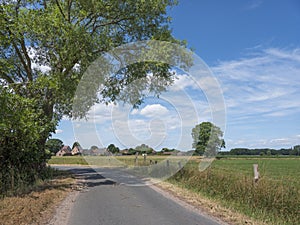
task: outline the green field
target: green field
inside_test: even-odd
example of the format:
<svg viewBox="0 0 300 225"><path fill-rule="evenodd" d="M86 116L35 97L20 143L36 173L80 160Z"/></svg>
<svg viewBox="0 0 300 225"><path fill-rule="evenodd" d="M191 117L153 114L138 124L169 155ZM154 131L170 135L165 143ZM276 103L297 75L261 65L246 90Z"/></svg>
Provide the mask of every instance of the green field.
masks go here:
<svg viewBox="0 0 300 225"><path fill-rule="evenodd" d="M280 181L288 180L293 182L300 183L300 158L282 158L278 159L274 158L226 158L228 159L215 160L211 166L212 170L230 174L235 174L241 176L253 177L253 164L258 164L259 168L260 177L263 179L272 179ZM188 163L187 167L194 167L194 169L197 169L199 163L194 161L196 160L192 160Z"/></svg>
<svg viewBox="0 0 300 225"><path fill-rule="evenodd" d="M198 162L191 160L181 172L176 174L168 180L170 182L195 192L201 193L205 195L209 198L217 199L223 205L254 218L265 222L269 224L300 224L300 158L281 158L277 159L273 158L225 158L227 159L216 160L212 163L211 167L202 173L198 172ZM253 179L253 164L259 164L260 179L256 184Z"/></svg>
<svg viewBox="0 0 300 225"><path fill-rule="evenodd" d="M291 158L287 157L281 158L262 158L258 157L244 158L223 158L220 160L214 160L210 167L203 172L199 172L199 163L202 158L193 156L187 163L182 170L168 179L168 182L172 183L189 190L201 194L218 201L222 205L269 224L300 224L300 158ZM140 155L136 164L134 156L102 157L54 157L48 162L54 164L89 164L101 166L125 166L130 168L134 168L142 166L149 166L150 160L158 162L160 166L153 165L147 168L147 173L154 177L159 175L159 170L165 170L167 156L148 156L146 162ZM260 179L256 184L253 179L253 164L259 164ZM168 157L171 165L176 166L178 161L185 162L186 158L182 157Z"/></svg>

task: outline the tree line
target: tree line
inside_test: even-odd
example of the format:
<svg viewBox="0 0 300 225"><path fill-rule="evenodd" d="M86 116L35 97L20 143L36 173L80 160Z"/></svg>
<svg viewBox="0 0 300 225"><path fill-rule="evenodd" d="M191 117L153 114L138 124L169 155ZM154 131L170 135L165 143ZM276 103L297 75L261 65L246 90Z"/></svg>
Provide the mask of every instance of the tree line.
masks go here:
<svg viewBox="0 0 300 225"><path fill-rule="evenodd" d="M273 149L269 148L258 148L254 149L242 148L236 148L232 149L229 151L225 151L219 152L219 155L253 155L251 156L258 155L270 155L268 156L275 155L282 155L287 156L289 155L300 156L300 145L297 145L290 148Z"/></svg>

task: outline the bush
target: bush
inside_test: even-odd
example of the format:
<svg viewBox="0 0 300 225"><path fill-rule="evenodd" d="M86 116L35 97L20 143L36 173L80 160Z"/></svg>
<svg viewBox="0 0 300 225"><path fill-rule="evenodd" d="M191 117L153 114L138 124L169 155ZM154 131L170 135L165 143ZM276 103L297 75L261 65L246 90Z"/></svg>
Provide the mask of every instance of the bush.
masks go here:
<svg viewBox="0 0 300 225"><path fill-rule="evenodd" d="M41 135L45 133L44 131L50 129L51 123L45 128L45 119L36 102L32 100L26 99L16 94L1 86L0 87L0 134L1 132L0 141L0 195L12 193L34 183L38 179L45 168L46 164L46 160L50 157L45 153L44 146L40 141L43 137Z"/></svg>

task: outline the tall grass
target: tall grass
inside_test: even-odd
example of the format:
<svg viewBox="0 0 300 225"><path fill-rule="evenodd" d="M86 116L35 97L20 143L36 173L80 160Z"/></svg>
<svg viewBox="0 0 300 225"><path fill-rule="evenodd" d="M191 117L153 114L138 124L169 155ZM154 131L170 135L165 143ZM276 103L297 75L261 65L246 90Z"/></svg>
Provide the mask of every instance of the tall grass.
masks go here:
<svg viewBox="0 0 300 225"><path fill-rule="evenodd" d="M280 181L272 179L264 178L260 179L256 184L250 176L216 170L211 168L203 172L199 172L194 166L187 166L168 180L171 182L178 184L193 191L202 193L209 197L220 200L224 204L255 218L263 220L272 224L300 224L300 191L298 187L288 180L284 180Z"/></svg>

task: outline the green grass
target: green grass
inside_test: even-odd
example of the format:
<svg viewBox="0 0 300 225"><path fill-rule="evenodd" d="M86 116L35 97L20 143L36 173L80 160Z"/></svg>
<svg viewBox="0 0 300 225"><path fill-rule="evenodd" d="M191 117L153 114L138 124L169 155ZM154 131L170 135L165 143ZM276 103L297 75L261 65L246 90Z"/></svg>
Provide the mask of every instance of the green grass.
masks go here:
<svg viewBox="0 0 300 225"><path fill-rule="evenodd" d="M271 159L264 158L262 159L236 159L218 160L214 162L213 167L215 169L222 170L226 170L230 172L240 173L247 175L253 175L253 164L258 164L260 173L262 177L270 178L279 180L283 180L287 178L292 178L292 179L300 177L300 159L292 158L285 158L275 159L271 158ZM298 178L294 180L299 180Z"/></svg>
<svg viewBox="0 0 300 225"><path fill-rule="evenodd" d="M217 199L221 204L254 218L261 220L270 224L300 224L300 183L299 179L300 173L300 159L292 158L269 159L265 158L261 159L246 158L242 159L232 159L227 159L215 160L210 167L210 168L203 172L198 172L198 163L194 161L190 161L184 169L169 179L169 182L188 189L194 192L198 192L203 194L210 198ZM258 164L261 177L256 184L253 180L253 164Z"/></svg>
<svg viewBox="0 0 300 225"><path fill-rule="evenodd" d="M71 164L84 165L88 165L87 161L83 158L85 157L79 156L73 156L63 157L59 157L53 156L48 162L48 164Z"/></svg>

